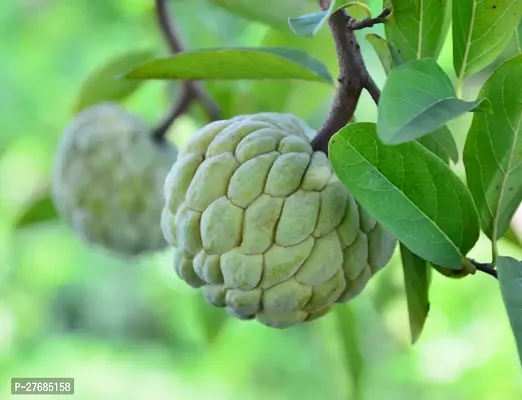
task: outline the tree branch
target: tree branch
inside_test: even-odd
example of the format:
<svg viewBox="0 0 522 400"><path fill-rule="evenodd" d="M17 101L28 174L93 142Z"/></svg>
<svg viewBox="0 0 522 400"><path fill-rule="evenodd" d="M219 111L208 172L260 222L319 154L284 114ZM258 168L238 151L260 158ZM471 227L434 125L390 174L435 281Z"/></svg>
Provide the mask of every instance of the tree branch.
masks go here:
<svg viewBox="0 0 522 400"><path fill-rule="evenodd" d="M183 51L183 45L182 45L179 33L172 18L169 14L166 0L155 0L155 4L156 16L158 23L172 53L177 53Z"/></svg>
<svg viewBox="0 0 522 400"><path fill-rule="evenodd" d="M311 142L312 148L317 151L321 151L328 154L328 146L330 138L338 131L349 123L353 116L363 89L368 91L376 104L380 98L380 90L369 74L363 59L358 42L355 35L355 31L384 21L392 10L385 9L378 17L357 21L342 8L331 15L328 22L335 44L339 67L338 88L331 105L330 111L325 122ZM318 0L321 10L326 10L330 5L330 0Z"/></svg>
<svg viewBox="0 0 522 400"><path fill-rule="evenodd" d="M216 120L220 118L220 110L218 106L212 99L199 82L191 81L183 81L182 88L177 100L174 104L173 109L153 131L152 135L155 140L162 142L169 128L178 117L187 111L193 101L198 100L207 114L210 121ZM180 36L173 18L169 13L166 0L155 0L155 7L158 24L172 53L178 53L183 51L184 49Z"/></svg>
<svg viewBox="0 0 522 400"><path fill-rule="evenodd" d="M357 22L354 18L350 23L350 28L353 30L358 30L370 27L372 27L377 24L385 22L387 18L391 13L391 8L384 8L379 16L372 18L367 18Z"/></svg>
<svg viewBox="0 0 522 400"><path fill-rule="evenodd" d="M468 261L478 270L492 276L497 279L498 279L497 272L494 268L492 264L485 263L481 263L469 258L468 257Z"/></svg>
<svg viewBox="0 0 522 400"><path fill-rule="evenodd" d="M154 129L152 134L154 139L159 142L163 141L165 135L169 128L176 119L181 115L186 112L192 102L193 98L189 90L188 85L183 85L181 90L182 90L170 113L166 116L160 124Z"/></svg>

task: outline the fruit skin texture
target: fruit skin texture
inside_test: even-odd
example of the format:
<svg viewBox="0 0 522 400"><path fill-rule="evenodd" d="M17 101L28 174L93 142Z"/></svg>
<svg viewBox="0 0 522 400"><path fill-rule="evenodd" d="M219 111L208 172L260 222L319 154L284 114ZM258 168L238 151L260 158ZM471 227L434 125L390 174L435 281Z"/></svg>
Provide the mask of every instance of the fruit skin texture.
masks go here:
<svg viewBox="0 0 522 400"><path fill-rule="evenodd" d="M194 288L200 288L209 304L226 308L230 314L241 319L254 319L270 327L285 328L326 315L334 303L346 302L359 294L372 276L389 262L397 241L359 206L334 174L326 155L322 152L314 152L309 143L315 132L300 119L289 114L259 113L211 123L192 136L180 151L179 156L165 182L166 205L162 217L163 231L168 242L176 248L174 264L177 275Z"/></svg>
<svg viewBox="0 0 522 400"><path fill-rule="evenodd" d="M151 139L150 130L140 118L129 113L115 103L100 103L77 114L66 128L57 149L52 172L52 194L54 203L61 218L84 240L125 256L133 256L165 249L168 245L163 236L159 222L163 206L163 183L168 172L177 158L177 149L168 143L156 143Z"/></svg>

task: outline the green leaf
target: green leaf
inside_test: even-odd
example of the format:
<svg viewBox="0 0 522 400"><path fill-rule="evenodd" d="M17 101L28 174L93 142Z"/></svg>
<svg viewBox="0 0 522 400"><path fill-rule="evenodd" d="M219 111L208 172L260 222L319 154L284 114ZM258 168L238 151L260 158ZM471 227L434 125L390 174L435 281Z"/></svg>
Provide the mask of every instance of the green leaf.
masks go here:
<svg viewBox="0 0 522 400"><path fill-rule="evenodd" d="M447 164L449 164L449 157L448 155L433 138L431 135L427 135L415 140L442 160Z"/></svg>
<svg viewBox="0 0 522 400"><path fill-rule="evenodd" d="M291 29L295 34L303 36L314 36L326 22L332 13L338 10L337 6L338 0L331 0L328 10L321 11L292 18L288 18L288 23Z"/></svg>
<svg viewBox="0 0 522 400"><path fill-rule="evenodd" d="M449 1L445 0L435 0L431 1L421 0L384 0L384 7L392 6L393 11L391 15L384 24L387 41L396 48L404 61L406 61L428 57L438 57L449 28L449 19L446 18Z"/></svg>
<svg viewBox="0 0 522 400"><path fill-rule="evenodd" d="M282 47L257 47L251 48L241 47L239 48L219 48L182 52L167 58L156 59L143 64L126 73L125 77L131 79L217 79L224 80L263 79L316 81L326 83L333 84L333 80L327 68L322 62L303 51L295 49Z"/></svg>
<svg viewBox="0 0 522 400"><path fill-rule="evenodd" d="M464 101L456 98L454 88L450 79L433 58L409 61L391 70L384 86L378 108L378 134L382 141L389 144L397 144L413 140L443 127L447 122L464 114L478 107L482 100L472 101Z"/></svg>
<svg viewBox="0 0 522 400"><path fill-rule="evenodd" d="M330 2L329 9L304 15L297 17L287 19L288 21L290 28L295 34L302 36L315 36L332 14L341 9L345 8L356 7L363 8L367 13L367 17L371 18L371 11L365 4L357 1L351 1L334 0Z"/></svg>
<svg viewBox="0 0 522 400"><path fill-rule="evenodd" d="M386 40L380 36L376 34L371 33L365 35L366 40L370 43L378 57L383 67L386 74L388 74L394 66L394 61L391 52L390 48Z"/></svg>
<svg viewBox="0 0 522 400"><path fill-rule="evenodd" d="M347 368L351 375L352 384L353 390L352 399L360 399L362 394L363 386L363 380L364 358L362 354L359 336L359 325L356 312L351 304L343 304L336 307L334 313L336 317L338 326L339 338L346 362Z"/></svg>
<svg viewBox="0 0 522 400"><path fill-rule="evenodd" d="M435 131L417 139L417 141L447 163L450 158L455 163L457 163L459 159L459 152L455 140L447 126L443 126ZM375 34L367 34L366 39L371 43L381 62L387 75L395 67L403 64L402 60L396 60L393 56L393 47L388 44L385 39Z"/></svg>
<svg viewBox="0 0 522 400"><path fill-rule="evenodd" d="M150 50L137 50L128 52L108 61L107 63L91 73L84 81L77 96L73 112L77 113L84 109L103 101L121 101L125 99L135 92L143 83L139 81L131 81L117 77L118 74L152 58L154 56L154 52Z"/></svg>
<svg viewBox="0 0 522 400"><path fill-rule="evenodd" d="M522 12L522 0L453 0L453 57L454 69L461 83L465 77L478 72L489 65L500 55L511 39L520 20Z"/></svg>
<svg viewBox="0 0 522 400"><path fill-rule="evenodd" d="M284 30L288 30L288 16L293 15L299 15L314 11L318 8L316 0L287 0L283 1L277 0L206 0L207 2L226 10L231 13L235 14L251 21L255 21L263 23L277 29Z"/></svg>
<svg viewBox="0 0 522 400"><path fill-rule="evenodd" d="M459 152L455 140L447 126L443 126L435 131L417 139L417 141L447 163L450 159L456 163L459 161ZM396 57L393 56L394 50L392 46L388 44L386 40L375 34L368 34L364 37L371 43L381 62L387 75L395 67L403 64L402 60L395 59L399 56L395 51Z"/></svg>
<svg viewBox="0 0 522 400"><path fill-rule="evenodd" d="M394 64L394 66L398 66L404 64L404 61L398 50L392 45L388 43L388 47L390 51L391 56Z"/></svg>
<svg viewBox="0 0 522 400"><path fill-rule="evenodd" d="M463 183L442 160L417 142L410 142L395 146L388 146L382 143L377 136L375 123L355 123L346 126L333 136L329 144L329 156L335 173L362 206L401 242L417 255L430 262L447 268L458 269L462 268L462 259L478 240L479 232L479 223L476 209L470 194Z"/></svg>
<svg viewBox="0 0 522 400"><path fill-rule="evenodd" d="M410 325L411 339L412 344L416 343L421 334L428 315L430 306L429 299L429 291L431 266L426 261L413 253L405 246L401 242L400 248L403 270L409 318Z"/></svg>
<svg viewBox="0 0 522 400"><path fill-rule="evenodd" d="M48 222L59 218L53 203L52 199L48 193L44 193L31 200L21 212L15 223L15 228L24 228L36 224L44 222Z"/></svg>
<svg viewBox="0 0 522 400"><path fill-rule="evenodd" d="M476 113L473 118L465 144L463 158L465 167L468 186L473 196L478 209L481 221L482 229L493 242L501 237L507 230L511 219L522 199L522 93L520 87L522 80L522 53L506 61L496 68L481 90L479 96L486 97L491 101L492 113Z"/></svg>
<svg viewBox="0 0 522 400"><path fill-rule="evenodd" d="M522 362L522 262L509 257L500 257L497 259L498 277L502 296L505 307L515 339L520 361Z"/></svg>
<svg viewBox="0 0 522 400"><path fill-rule="evenodd" d="M443 126L434 132L416 140L447 163L449 158L456 164L459 160L459 152L454 138L447 126Z"/></svg>
<svg viewBox="0 0 522 400"><path fill-rule="evenodd" d="M379 35L371 33L372 34L366 34L365 38L369 41L381 62L386 74L388 75L392 68L403 64L404 61L396 48Z"/></svg>

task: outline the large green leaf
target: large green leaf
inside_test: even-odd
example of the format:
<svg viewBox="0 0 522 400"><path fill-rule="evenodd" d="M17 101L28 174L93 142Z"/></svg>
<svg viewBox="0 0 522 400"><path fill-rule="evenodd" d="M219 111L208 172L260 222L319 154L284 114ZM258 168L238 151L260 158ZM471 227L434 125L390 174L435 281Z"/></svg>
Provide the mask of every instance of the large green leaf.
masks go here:
<svg viewBox="0 0 522 400"><path fill-rule="evenodd" d="M521 88L522 76L522 53L502 63L491 75L482 88L479 96L487 97L491 103L492 112L480 113L475 113L466 141L463 158L465 166L468 186L473 196L478 209L481 221L482 229L491 240L496 240L502 236L508 228L511 219L522 199L522 92Z"/></svg>
<svg viewBox="0 0 522 400"><path fill-rule="evenodd" d="M323 26L331 15L340 9L356 7L361 8L367 12L367 17L371 18L371 10L363 3L358 1L354 1L332 0L328 9L296 17L292 17L288 19L289 26L295 34L303 36L314 36Z"/></svg>
<svg viewBox="0 0 522 400"><path fill-rule="evenodd" d="M266 79L315 81L333 84L333 80L326 66L319 60L300 50L282 47L256 47L250 48L243 47L239 48L222 48L188 51L176 54L170 57L153 60L138 66L130 71L125 73L125 77L131 79L211 79L228 80L251 79Z"/></svg>
<svg viewBox="0 0 522 400"><path fill-rule="evenodd" d="M450 2L447 0L384 0L384 6L392 6L393 12L391 16L384 24L387 39L400 53L404 61L429 57L438 57L449 28L449 20L447 17L447 10Z"/></svg>
<svg viewBox="0 0 522 400"><path fill-rule="evenodd" d="M22 228L39 223L53 221L59 218L53 203L52 199L49 194L46 192L32 198L22 210L15 223L16 228Z"/></svg>
<svg viewBox="0 0 522 400"><path fill-rule="evenodd" d="M294 15L299 15L309 13L318 9L317 1L313 0L265 0L261 1L257 0L205 0L208 2L246 19L263 23L278 29L284 30L288 30L288 17Z"/></svg>
<svg viewBox="0 0 522 400"><path fill-rule="evenodd" d="M411 338L412 345L416 342L420 336L429 312L430 305L429 300L429 290L431 266L424 260L413 253L401 243L400 248L404 279L410 326Z"/></svg>
<svg viewBox="0 0 522 400"><path fill-rule="evenodd" d="M444 150L430 134L422 137L416 140L419 143L429 150L442 160L447 164L449 164L449 156Z"/></svg>
<svg viewBox="0 0 522 400"><path fill-rule="evenodd" d="M144 83L140 81L131 81L117 77L118 74L150 59L154 56L154 52L150 50L135 50L123 54L113 59L109 60L106 64L95 70L86 78L81 87L76 99L73 112L77 113L84 109L103 101L122 101L135 92Z"/></svg>
<svg viewBox="0 0 522 400"><path fill-rule="evenodd" d="M498 276L503 300L508 316L513 333L515 338L520 360L522 363L522 262L509 257L499 257L497 260Z"/></svg>
<svg viewBox="0 0 522 400"><path fill-rule="evenodd" d="M443 126L435 131L417 139L417 141L437 155L447 163L450 158L453 162L457 163L459 159L459 152L455 140L447 126ZM392 69L398 65L402 65L402 61L398 63L395 60L392 53L393 47L389 45L385 39L375 34L367 34L365 37L371 44L379 58L387 75L389 74Z"/></svg>
<svg viewBox="0 0 522 400"><path fill-rule="evenodd" d="M506 47L513 35L522 15L522 0L453 0L453 61L455 71L461 82L465 77L480 71L494 61Z"/></svg>
<svg viewBox="0 0 522 400"><path fill-rule="evenodd" d="M478 107L481 103L482 99L475 101L464 101L457 98L451 80L432 57L419 60L411 60L391 70L383 89L378 109L378 134L382 141L389 144L397 144L413 140L430 133L444 126L448 122Z"/></svg>
<svg viewBox="0 0 522 400"><path fill-rule="evenodd" d="M459 161L459 152L455 140L447 126L443 126L435 131L417 139L418 142L447 162L450 158L456 163ZM403 64L402 60L398 63L393 56L393 47L387 43L385 39L375 34L368 34L364 37L369 41L380 60L387 75L389 74L392 69L399 65Z"/></svg>
<svg viewBox="0 0 522 400"><path fill-rule="evenodd" d="M354 123L343 128L332 137L329 146L329 156L336 174L360 204L390 232L413 252L420 257L445 268L458 269L462 268L462 257L475 245L479 235L479 224L477 212L470 194L465 186L444 162L417 142L410 142L395 146L388 146L382 143L377 136L375 123Z"/></svg>

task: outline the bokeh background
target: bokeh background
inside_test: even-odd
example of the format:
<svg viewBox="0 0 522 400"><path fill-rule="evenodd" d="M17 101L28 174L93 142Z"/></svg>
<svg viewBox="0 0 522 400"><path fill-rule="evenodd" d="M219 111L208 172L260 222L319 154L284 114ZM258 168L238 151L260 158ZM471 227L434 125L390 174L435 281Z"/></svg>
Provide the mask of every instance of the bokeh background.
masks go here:
<svg viewBox="0 0 522 400"><path fill-rule="evenodd" d="M224 312L206 305L198 293L185 285L173 273L170 250L142 260L124 260L81 242L63 223L53 221L15 230L16 220L32 195L46 187L57 142L70 117L77 92L87 75L109 59L130 49L153 48L159 55L168 52L156 25L151 0L3 0L0 9L0 399L10 399L10 377L54 376L75 377L77 400L189 399L208 400L358 399L465 400L509 400L522 398L522 373L497 284L490 277L480 273L462 280L447 279L435 273L431 290L431 311L422 336L413 348L410 343L403 279L398 256L373 280L361 296L314 323L282 331L226 317ZM277 30L233 15L209 1L178 0L170 2L186 45L192 49L209 47L275 45L305 49L327 63L334 77L338 73L333 45L327 28L314 38L298 38L288 29ZM318 128L328 109L333 90L320 84L292 82L209 82L204 85L221 106L225 116L264 111L292 112ZM179 84L154 81L147 83L124 104L154 125L166 113ZM173 125L169 135L178 145L207 121L196 105ZM380 26L360 34L362 48L371 72L381 85L385 77L382 69L363 33L383 33ZM355 116L360 120L375 121L376 108L365 93ZM515 237L500 241L501 253L522 259L522 249ZM464 96L473 98L492 68L468 80ZM470 119L469 115L450 124L461 149ZM489 242L482 237L471 255L484 262L490 259ZM451 34L439 60L452 77ZM381 1L369 1L377 14ZM314 1L300 6L315 11ZM510 46L496 63L510 55ZM461 163L454 168L463 177Z"/></svg>

